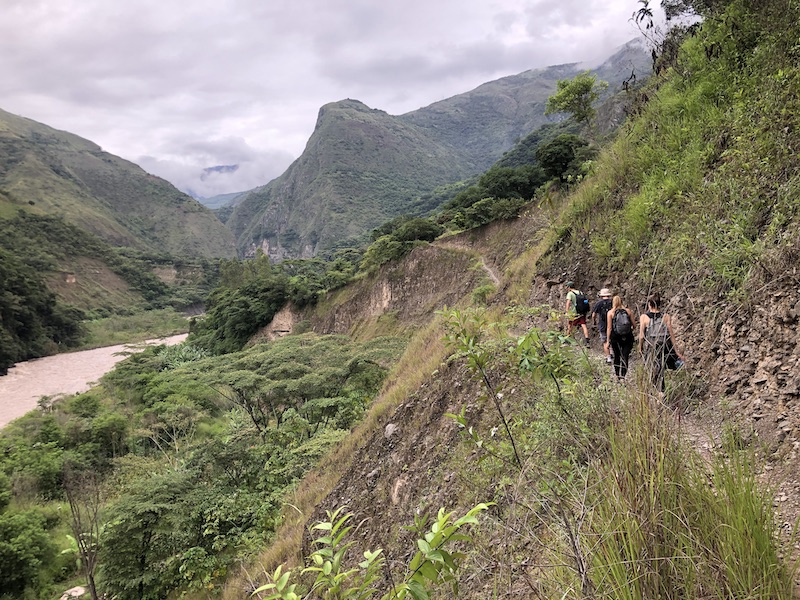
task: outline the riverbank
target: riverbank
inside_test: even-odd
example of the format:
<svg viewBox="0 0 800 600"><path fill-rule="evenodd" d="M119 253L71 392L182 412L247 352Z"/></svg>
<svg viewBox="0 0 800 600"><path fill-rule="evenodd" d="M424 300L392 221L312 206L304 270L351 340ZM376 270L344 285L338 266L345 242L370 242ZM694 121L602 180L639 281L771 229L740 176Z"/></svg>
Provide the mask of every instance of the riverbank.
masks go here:
<svg viewBox="0 0 800 600"><path fill-rule="evenodd" d="M150 340L136 344L121 344L50 356L22 362L10 369L7 375L0 377L0 428L36 408L40 399L44 396L51 397L81 393L91 388L101 376L113 369L114 365L131 353L139 351L148 345L161 344L171 345L180 343L188 337L186 333Z"/></svg>

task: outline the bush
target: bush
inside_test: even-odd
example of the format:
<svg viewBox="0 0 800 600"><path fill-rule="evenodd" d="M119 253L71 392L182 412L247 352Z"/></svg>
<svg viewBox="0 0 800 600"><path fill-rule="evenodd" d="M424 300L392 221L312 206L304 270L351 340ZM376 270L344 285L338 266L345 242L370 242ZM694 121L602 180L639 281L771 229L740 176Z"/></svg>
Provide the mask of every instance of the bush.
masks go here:
<svg viewBox="0 0 800 600"><path fill-rule="evenodd" d="M45 529L45 518L35 510L21 512L7 512L0 515L0 588L5 593L19 596L28 588L35 588L42 579L47 566L56 553Z"/></svg>

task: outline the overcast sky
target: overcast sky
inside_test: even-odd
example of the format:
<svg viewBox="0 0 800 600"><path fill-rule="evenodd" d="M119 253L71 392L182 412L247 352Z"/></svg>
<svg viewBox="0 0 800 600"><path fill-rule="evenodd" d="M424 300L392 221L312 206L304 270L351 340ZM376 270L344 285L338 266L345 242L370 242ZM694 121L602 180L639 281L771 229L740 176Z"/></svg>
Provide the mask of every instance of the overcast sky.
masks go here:
<svg viewBox="0 0 800 600"><path fill-rule="evenodd" d="M199 196L247 190L274 179L301 153L314 127L320 105L350 97L392 114L402 114L475 88L483 82L545 66L602 59L639 33L628 20L638 5L634 0L31 0L0 0L0 105L2 109L81 136ZM236 164L240 167L233 173L204 173L204 168Z"/></svg>

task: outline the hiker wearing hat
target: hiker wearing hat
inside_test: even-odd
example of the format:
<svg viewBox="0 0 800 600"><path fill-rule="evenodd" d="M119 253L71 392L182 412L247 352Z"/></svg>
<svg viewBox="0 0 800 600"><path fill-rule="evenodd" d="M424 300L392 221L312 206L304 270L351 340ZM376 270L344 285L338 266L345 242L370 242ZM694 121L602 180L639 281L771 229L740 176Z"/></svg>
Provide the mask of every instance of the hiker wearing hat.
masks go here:
<svg viewBox="0 0 800 600"><path fill-rule="evenodd" d="M599 334L606 358L607 364L613 361L610 351L610 346L607 342L607 315L612 307L612 292L607 288L602 288L599 293L600 298L593 307L591 316Z"/></svg>

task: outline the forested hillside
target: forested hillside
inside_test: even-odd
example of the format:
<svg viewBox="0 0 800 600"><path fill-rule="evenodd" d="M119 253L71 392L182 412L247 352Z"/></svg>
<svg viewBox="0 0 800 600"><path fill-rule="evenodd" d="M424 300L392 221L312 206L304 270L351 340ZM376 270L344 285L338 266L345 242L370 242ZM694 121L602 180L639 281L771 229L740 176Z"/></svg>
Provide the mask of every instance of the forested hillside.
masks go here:
<svg viewBox="0 0 800 600"><path fill-rule="evenodd" d="M657 44L656 75L627 96L628 122L602 147L586 138L597 122L564 123L565 130L536 132L428 219L399 218L374 229L370 248L323 261L275 266L266 259L224 262L207 318L197 321L186 345L150 349L123 362L99 387L12 423L0 436L0 530L10 542L0 546L3 590L12 597L54 597L73 584L89 585L93 597L155 599L181 593L190 598L468 598L687 598L788 599L796 597L800 426L800 310L796 266L800 248L800 44L800 7L789 0L668 0L668 11L697 11L702 21L661 34L649 26L648 3L640 3L639 22ZM568 280L596 298L598 287L611 287L638 316L648 295L660 292L687 365L670 373L661 398L636 350L626 380L614 378L592 330L592 346L564 332L563 307Z"/></svg>
<svg viewBox="0 0 800 600"><path fill-rule="evenodd" d="M139 167L105 152L95 144L74 135L0 110L0 248L7 258L3 262L4 275L0 281L0 372L19 361L70 349L85 340L84 320L171 306L180 309L202 302L204 280L213 273L208 259L234 256L235 250L231 234L210 211L163 180L145 173ZM168 286L155 275L158 270L184 272Z"/></svg>
<svg viewBox="0 0 800 600"><path fill-rule="evenodd" d="M127 246L143 251L187 256L226 257L234 255L230 235L207 209L160 178L147 174L135 165L103 151L95 144L70 133L59 131L27 119L0 110L0 208L2 215L9 216L19 211L60 216L68 222L96 235L114 246Z"/></svg>

